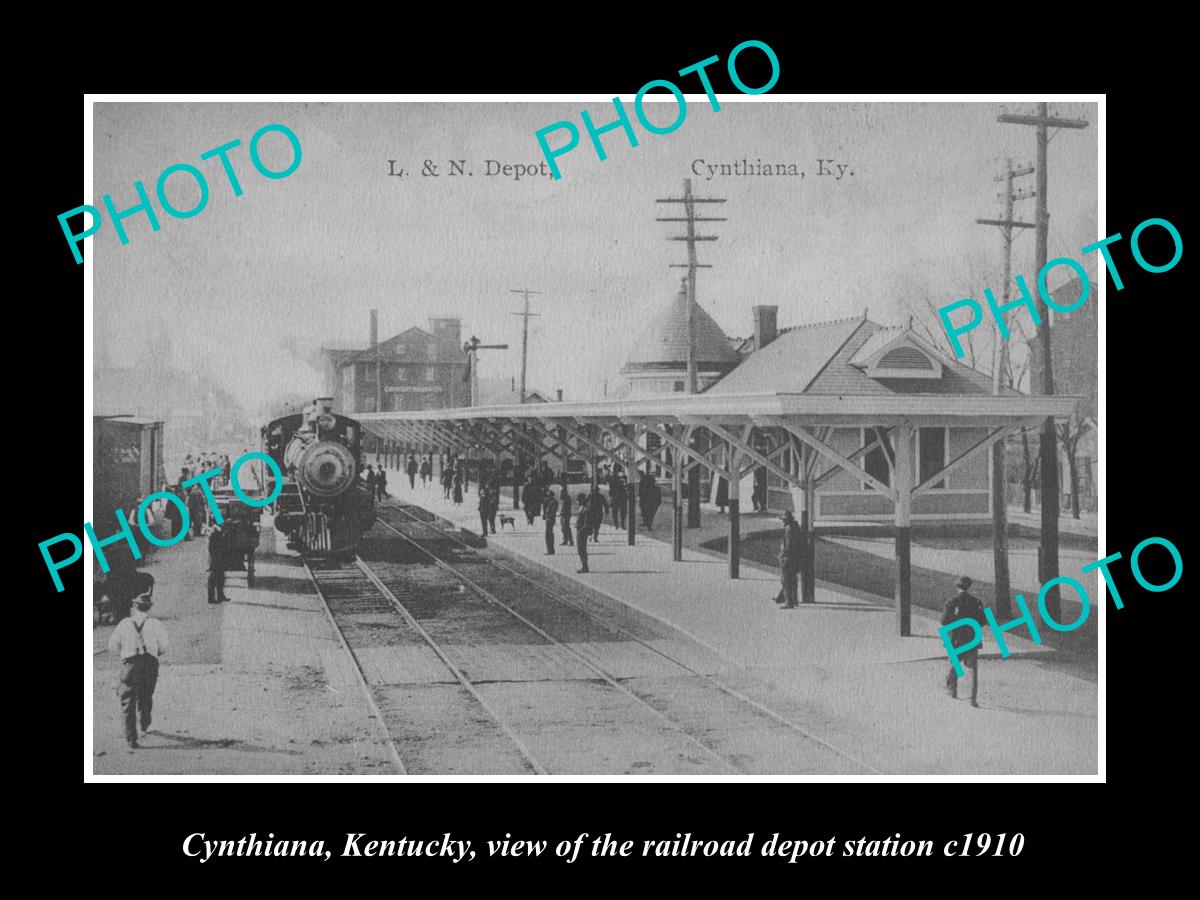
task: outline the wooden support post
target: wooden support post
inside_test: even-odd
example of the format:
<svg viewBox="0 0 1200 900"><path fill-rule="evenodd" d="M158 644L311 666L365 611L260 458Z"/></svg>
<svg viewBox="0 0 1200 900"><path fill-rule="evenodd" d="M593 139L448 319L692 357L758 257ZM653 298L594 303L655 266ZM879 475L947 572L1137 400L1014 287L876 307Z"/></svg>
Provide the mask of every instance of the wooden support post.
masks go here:
<svg viewBox="0 0 1200 900"><path fill-rule="evenodd" d="M522 478L521 464L521 453L514 440L513 447L514 458L512 475L513 495L513 510L520 509L520 494Z"/></svg>
<svg viewBox="0 0 1200 900"><path fill-rule="evenodd" d="M897 565L895 592L899 634L903 636L911 636L911 501L915 477L913 443L913 427L906 422L896 428L894 473L895 479L895 550Z"/></svg>
<svg viewBox="0 0 1200 900"><path fill-rule="evenodd" d="M728 490L729 512L729 526L728 530L729 540L728 554L729 564L729 574L731 579L738 579L740 574L740 481L735 478L730 478ZM736 471L737 460L735 455L731 470Z"/></svg>
<svg viewBox="0 0 1200 900"><path fill-rule="evenodd" d="M627 495L626 499L627 511L627 538L629 546L634 546L637 527L636 524L638 484L636 471L630 470L627 474Z"/></svg>
<svg viewBox="0 0 1200 900"><path fill-rule="evenodd" d="M692 528L699 528L701 524L700 491L700 483L701 473L699 464L693 464L688 474L688 496L687 527Z"/></svg>
<svg viewBox="0 0 1200 900"><path fill-rule="evenodd" d="M1007 621L1012 617L1010 575L1008 558L1005 459L1006 442L1002 440L992 445L992 505L994 584L993 608L1001 621Z"/></svg>
<svg viewBox="0 0 1200 900"><path fill-rule="evenodd" d="M627 494L626 498L627 528L627 546L635 546L637 528L636 524L637 478L637 459L632 450L628 450L626 473ZM627 426L629 434L627 436L630 441L636 441L636 433L634 425Z"/></svg>
<svg viewBox="0 0 1200 900"><path fill-rule="evenodd" d="M802 603L815 603L815 536L813 530L813 513L814 493L811 472L805 479L801 490L795 493L801 504L799 523L801 531L800 590Z"/></svg>
<svg viewBox="0 0 1200 900"><path fill-rule="evenodd" d="M675 469L672 481L673 486L672 535L673 557L675 561L682 561L683 533L683 512L682 469L685 464L685 457L677 453L673 455Z"/></svg>

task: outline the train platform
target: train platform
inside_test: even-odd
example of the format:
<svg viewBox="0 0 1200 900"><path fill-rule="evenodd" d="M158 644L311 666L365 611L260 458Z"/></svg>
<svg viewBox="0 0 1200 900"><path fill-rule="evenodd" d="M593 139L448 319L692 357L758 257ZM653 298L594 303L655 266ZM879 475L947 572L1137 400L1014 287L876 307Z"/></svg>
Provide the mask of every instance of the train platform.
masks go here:
<svg viewBox="0 0 1200 900"><path fill-rule="evenodd" d="M226 591L231 602L212 606L206 602L207 548L203 538L154 552L144 568L156 577L153 614L164 623L171 646L160 669L151 728L134 752L126 749L121 728L116 690L119 666L106 651L112 625L93 628L92 736L90 765L95 775L214 775L397 774L372 711L359 686L353 663L340 642L297 556L273 555L275 534L264 517L263 542L258 555L256 587L248 590L244 573L228 573Z"/></svg>
<svg viewBox="0 0 1200 900"><path fill-rule="evenodd" d="M488 538L489 546L531 561L684 634L806 706L831 740L854 741L879 771L940 774L1096 773L1098 690L1095 674L1062 654L1010 632L1008 642L1014 655L1005 661L989 635L983 646L978 710L946 696L942 683L949 665L934 619L914 608L912 637L898 637L895 610L880 598L818 582L815 605L784 611L772 601L779 588L777 572L743 559L740 579L730 580L724 558L685 547L682 563L671 560L669 506L662 507L653 536L639 528L636 546L628 547L626 533L605 522L598 543L589 546L589 574L577 574L578 559L572 547L556 546L556 555L546 555L542 519L529 526L523 512L513 509L510 487L501 503L500 514L513 517L513 525ZM473 533L480 532L474 483L460 506L445 500L439 484L409 489L406 475L389 469L389 492L399 502L416 504ZM749 530L779 526L770 516L748 517ZM1031 746L1027 735L1035 728L1044 739Z"/></svg>

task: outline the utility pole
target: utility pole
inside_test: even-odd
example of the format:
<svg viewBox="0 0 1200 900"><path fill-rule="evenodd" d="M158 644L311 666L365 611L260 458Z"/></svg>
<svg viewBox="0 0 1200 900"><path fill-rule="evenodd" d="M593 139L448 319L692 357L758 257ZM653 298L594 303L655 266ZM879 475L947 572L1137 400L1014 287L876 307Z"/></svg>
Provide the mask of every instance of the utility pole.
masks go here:
<svg viewBox="0 0 1200 900"><path fill-rule="evenodd" d="M994 606L999 614L1006 617L1011 615L1011 589L1008 559L1006 494L1005 441L999 441L992 446L992 487L995 597ZM1004 257L1003 306L1009 301L1014 229L1034 228L1034 224L1013 220L1013 202L1033 196L1032 192L1013 193L1013 179L1034 173L1034 168L1030 166L1015 171L1010 157L1005 162L1005 173L993 179L1004 182L1005 213L1003 220L976 219L976 224L996 226L1001 229ZM1007 341L1003 339L997 320L993 354L993 395L999 395L1001 391L1001 374L1006 365L1007 355Z"/></svg>
<svg viewBox="0 0 1200 900"><path fill-rule="evenodd" d="M524 404L526 397L527 348L528 336L528 318L539 314L529 312L529 294L541 294L543 292L527 289L514 289L509 292L524 294L524 307L522 312L510 314L523 317L520 390L520 403Z"/></svg>
<svg viewBox="0 0 1200 900"><path fill-rule="evenodd" d="M1039 581L1043 584L1059 576L1059 486L1056 430L1053 418L1048 416L1043 423L1040 444L1041 490L1041 551L1039 557ZM997 119L1001 123L1036 127L1037 141L1037 169L1036 268L1040 274L1048 259L1048 178L1047 159L1050 127L1080 129L1088 126L1087 120L1049 116L1048 103L1038 103L1038 113L1034 115L1001 114ZM1048 396L1054 394L1050 310L1043 302L1042 322L1039 328L1042 360L1042 393ZM1054 586L1047 595L1046 610L1056 619L1060 614L1060 600L1058 587Z"/></svg>
<svg viewBox="0 0 1200 900"><path fill-rule="evenodd" d="M464 344L462 349L468 354L468 360L470 383L470 407L478 406L478 361L477 352L481 349L508 349L508 344L485 345L474 335Z"/></svg>
<svg viewBox="0 0 1200 900"><path fill-rule="evenodd" d="M692 195L690 178L683 181L683 198L657 198L656 203L684 203L685 217L658 217L657 222L686 222L686 236L668 236L667 240L686 241L688 246L688 262L684 264L669 264L673 267L688 268L686 283L688 314L687 377L687 392L693 394L698 393L698 379L695 340L696 274L697 268L711 268L711 265L697 263L696 241L714 241L718 239L716 235L697 235L695 229L696 222L719 222L727 219L698 217L695 213L695 203L725 203L726 199L708 198L697 198Z"/></svg>

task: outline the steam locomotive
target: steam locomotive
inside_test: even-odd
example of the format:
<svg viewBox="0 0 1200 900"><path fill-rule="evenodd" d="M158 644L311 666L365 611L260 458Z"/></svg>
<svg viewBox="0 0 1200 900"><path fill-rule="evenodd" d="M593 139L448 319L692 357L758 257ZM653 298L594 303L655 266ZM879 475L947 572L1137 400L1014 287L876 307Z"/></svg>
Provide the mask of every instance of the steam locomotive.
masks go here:
<svg viewBox="0 0 1200 900"><path fill-rule="evenodd" d="M342 558L354 555L361 536L374 522L374 499L361 477L362 427L356 420L333 413L331 398L319 398L301 410L274 419L262 429L264 450L279 466L284 476L283 486L273 506L274 526L287 536L289 547L308 553Z"/></svg>

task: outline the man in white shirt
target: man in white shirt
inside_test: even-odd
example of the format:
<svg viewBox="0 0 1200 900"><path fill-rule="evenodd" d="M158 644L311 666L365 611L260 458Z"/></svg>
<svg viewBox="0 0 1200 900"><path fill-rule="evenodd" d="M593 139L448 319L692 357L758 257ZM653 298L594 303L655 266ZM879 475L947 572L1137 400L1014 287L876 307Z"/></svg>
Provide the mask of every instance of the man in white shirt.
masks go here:
<svg viewBox="0 0 1200 900"><path fill-rule="evenodd" d="M140 717L141 732L145 733L151 724L152 696L156 685L160 658L167 652L168 644L166 630L160 621L149 616L153 586L152 581L148 589L134 599L131 614L117 625L110 638L108 650L122 661L118 692L125 739L130 750L139 748L136 726Z"/></svg>

